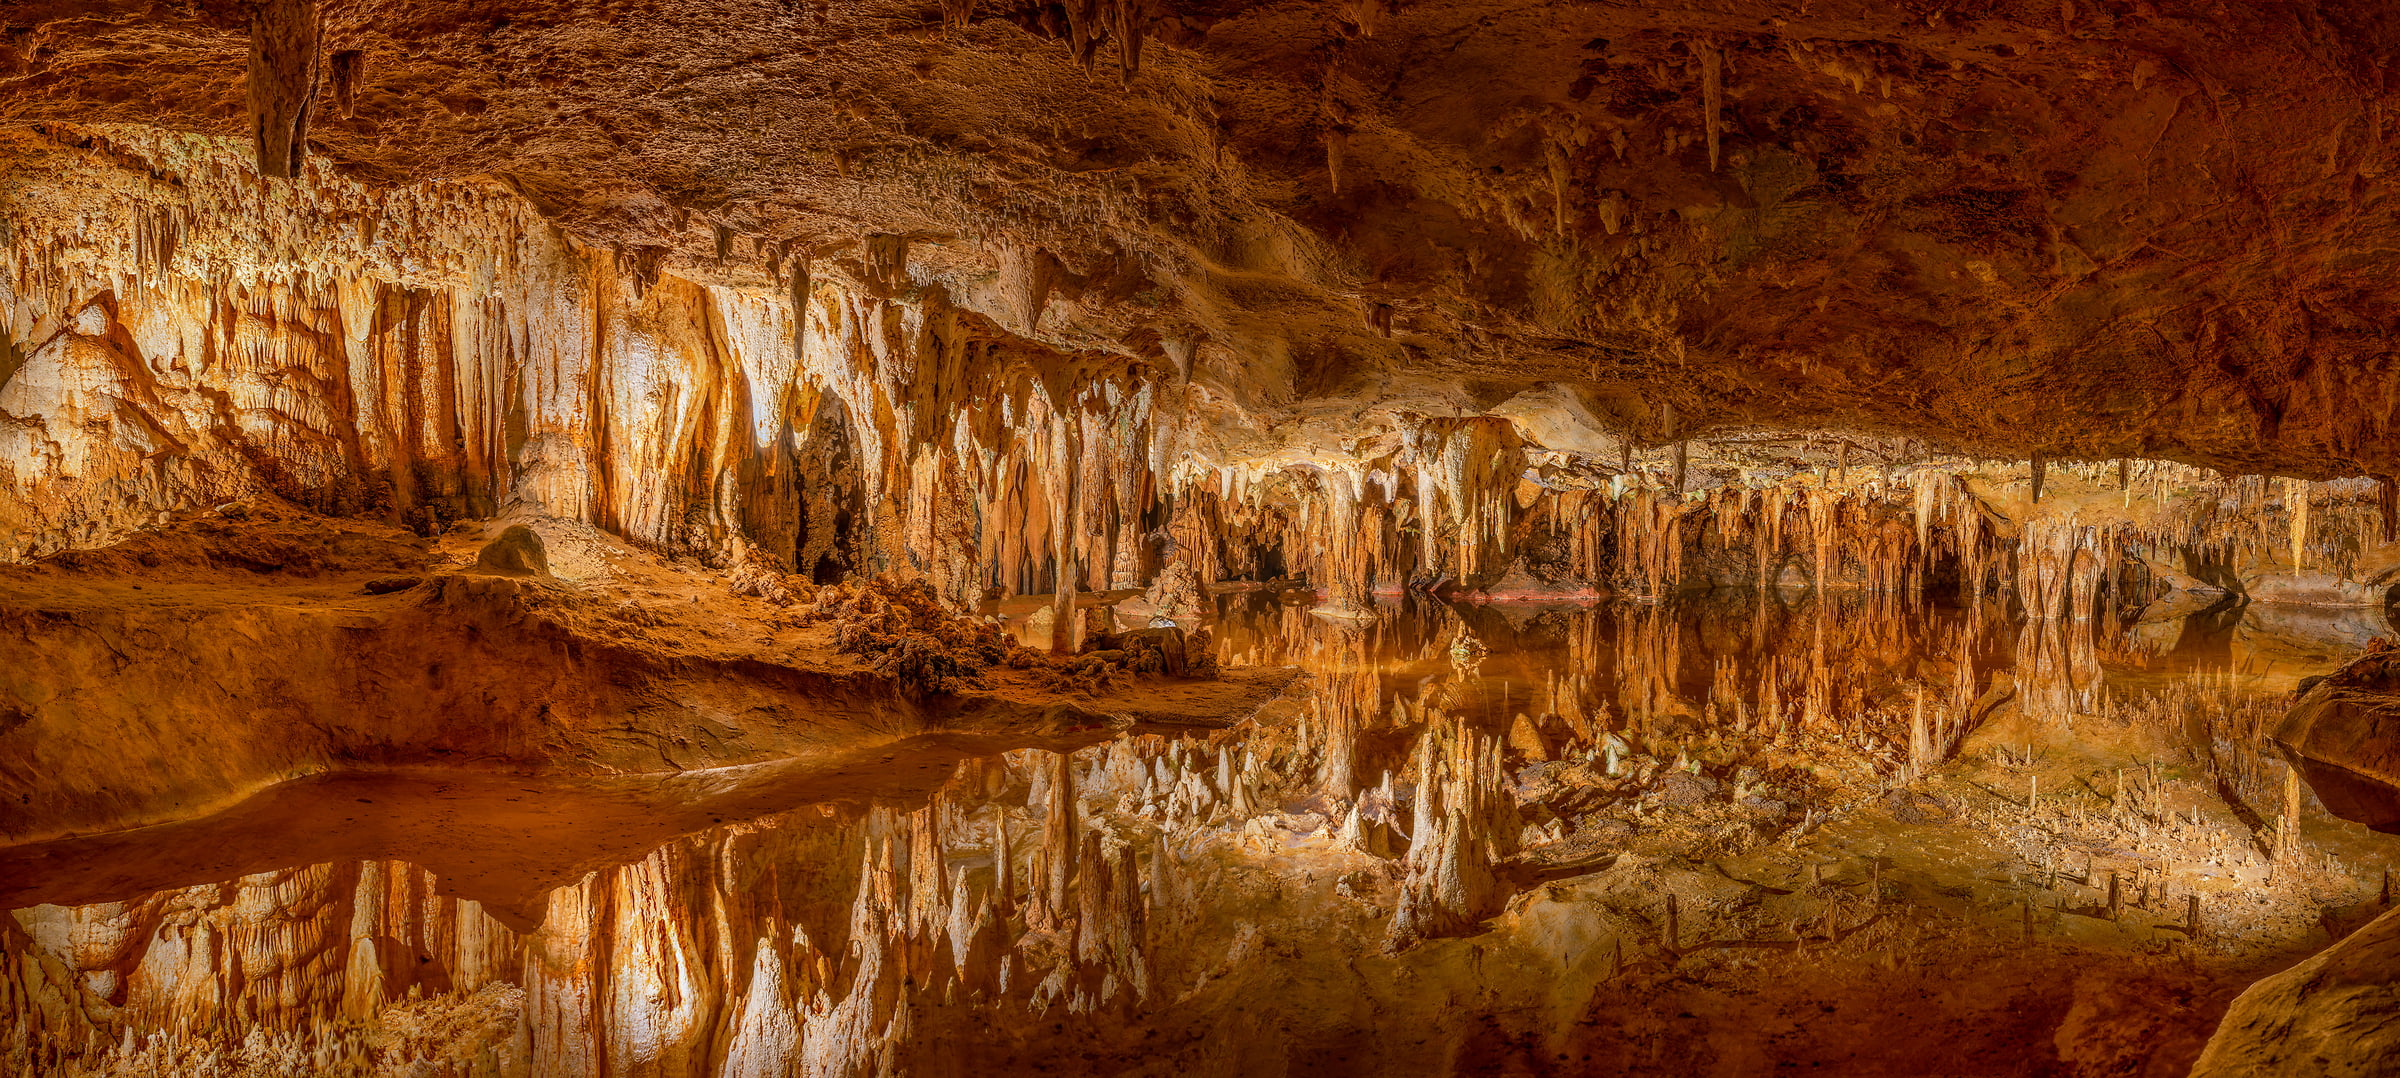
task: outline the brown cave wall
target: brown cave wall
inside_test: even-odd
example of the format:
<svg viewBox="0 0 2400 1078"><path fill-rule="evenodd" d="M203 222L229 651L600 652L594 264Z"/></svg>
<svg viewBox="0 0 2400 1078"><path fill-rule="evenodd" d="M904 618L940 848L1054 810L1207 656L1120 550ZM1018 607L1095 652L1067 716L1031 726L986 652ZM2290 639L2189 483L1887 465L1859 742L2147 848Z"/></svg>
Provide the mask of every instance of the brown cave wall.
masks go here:
<svg viewBox="0 0 2400 1078"><path fill-rule="evenodd" d="M1410 588L1467 598L1567 599L1609 594L1650 600L1716 588L1797 587L1958 599L2009 595L2032 617L2092 620L2106 603L2123 615L2174 591L2329 606L2383 606L2400 584L2400 545L2393 541L2384 485L2372 479L2319 483L2226 475L2164 462L1994 463L1954 458L1811 468L1802 457L1701 470L1675 464L1684 449L1648 453L1623 469L1524 442L1506 419L1430 420L1401 417L1402 431L1348 460L1212 470L1178 497L1216 531L1177 525L1176 544L1223 578L1261 573L1268 563L1305 575L1331 610L1354 610L1367 594ZM1693 442L1689 454L1717 457L1737 447Z"/></svg>

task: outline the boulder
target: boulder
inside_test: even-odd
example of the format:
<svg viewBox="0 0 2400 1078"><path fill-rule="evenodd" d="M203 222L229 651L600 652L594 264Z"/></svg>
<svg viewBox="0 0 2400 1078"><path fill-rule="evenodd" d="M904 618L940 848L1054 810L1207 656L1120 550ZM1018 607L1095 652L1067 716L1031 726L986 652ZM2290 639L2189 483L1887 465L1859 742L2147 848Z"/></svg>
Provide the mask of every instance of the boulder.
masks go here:
<svg viewBox="0 0 2400 1078"><path fill-rule="evenodd" d="M1184 631L1172 625L1134 630L1118 634L1116 641L1128 654L1155 656L1147 662L1137 662L1137 668L1146 669L1155 662L1157 672L1174 677L1190 677L1194 672Z"/></svg>
<svg viewBox="0 0 2400 1078"><path fill-rule="evenodd" d="M2400 910L2393 910L2291 969L2256 982L2235 1000L2191 1071L2192 1078L2226 1078L2267 1075L2372 1076L2400 1074Z"/></svg>
<svg viewBox="0 0 2400 1078"><path fill-rule="evenodd" d="M551 576L543 542L537 533L526 525L511 525L497 538L481 549L472 570L481 573L514 576Z"/></svg>

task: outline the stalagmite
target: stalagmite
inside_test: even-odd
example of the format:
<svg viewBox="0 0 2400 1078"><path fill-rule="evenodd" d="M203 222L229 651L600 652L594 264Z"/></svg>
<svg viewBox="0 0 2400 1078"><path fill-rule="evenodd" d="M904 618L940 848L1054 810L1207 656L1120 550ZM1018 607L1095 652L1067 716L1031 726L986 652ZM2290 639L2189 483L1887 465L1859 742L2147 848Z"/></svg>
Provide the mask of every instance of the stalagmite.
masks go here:
<svg viewBox="0 0 2400 1078"><path fill-rule="evenodd" d="M1491 866L1511 851L1520 828L1513 804L1502 790L1496 741L1473 732L1462 720L1432 724L1421 738L1417 758L1419 781L1416 815L1400 900L1387 933L1387 948L1398 950L1425 938L1464 934L1496 910L1502 893Z"/></svg>
<svg viewBox="0 0 2400 1078"><path fill-rule="evenodd" d="M2290 536L2290 556L2295 573L2307 570L2306 551L2309 540L2310 505L2310 484L2304 479L2289 479L2286 484L2286 499Z"/></svg>

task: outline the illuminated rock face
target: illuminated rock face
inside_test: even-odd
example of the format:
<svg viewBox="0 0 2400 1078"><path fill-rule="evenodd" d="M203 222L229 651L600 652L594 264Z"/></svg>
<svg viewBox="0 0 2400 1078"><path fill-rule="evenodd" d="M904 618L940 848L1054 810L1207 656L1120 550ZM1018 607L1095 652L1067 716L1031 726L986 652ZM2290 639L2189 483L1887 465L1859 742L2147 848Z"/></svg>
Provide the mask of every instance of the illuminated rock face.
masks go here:
<svg viewBox="0 0 2400 1078"><path fill-rule="evenodd" d="M2359 1076L2388 1072L2400 1065L2400 1044L2394 1043L2392 963L2400 959L2400 912L2385 915L2294 968L2261 980L2236 1001L2191 1073L2200 1077L2295 1072Z"/></svg>
<svg viewBox="0 0 2400 1078"><path fill-rule="evenodd" d="M2329 809L2337 815L2384 832L2400 831L2400 766L2396 766L2395 746L2400 740L2400 677L2389 637L2370 643L2367 652L2322 678L2306 691L2274 732L2275 738Z"/></svg>
<svg viewBox="0 0 2400 1078"><path fill-rule="evenodd" d="M383 516L424 530L510 508L583 520L667 549L722 556L739 538L782 569L821 579L904 566L927 573L954 602L970 604L992 580L1016 590L1093 589L1156 572L1156 555L1144 546L1174 428L1154 415L1155 389L1111 359L1069 357L1015 342L934 296L896 304L794 275L789 290L757 293L697 284L568 240L512 195L446 184L388 196L330 177L304 187L264 188L221 143L115 129L97 136L109 159L21 137L11 158L9 334L14 357L0 399L11 419L0 447L0 522L12 557L101 543L178 511L268 491L327 512Z"/></svg>

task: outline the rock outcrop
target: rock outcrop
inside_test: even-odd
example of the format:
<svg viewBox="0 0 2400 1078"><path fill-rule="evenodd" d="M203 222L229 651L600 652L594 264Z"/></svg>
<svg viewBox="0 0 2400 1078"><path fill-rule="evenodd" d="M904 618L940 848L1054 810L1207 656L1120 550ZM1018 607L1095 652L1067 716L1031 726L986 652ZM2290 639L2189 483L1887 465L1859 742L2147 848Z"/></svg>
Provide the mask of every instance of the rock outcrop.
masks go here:
<svg viewBox="0 0 2400 1078"><path fill-rule="evenodd" d="M2400 832L2400 652L2387 640L2379 640L2342 668L2315 681L2272 734L2317 796L2335 814L2385 832Z"/></svg>

